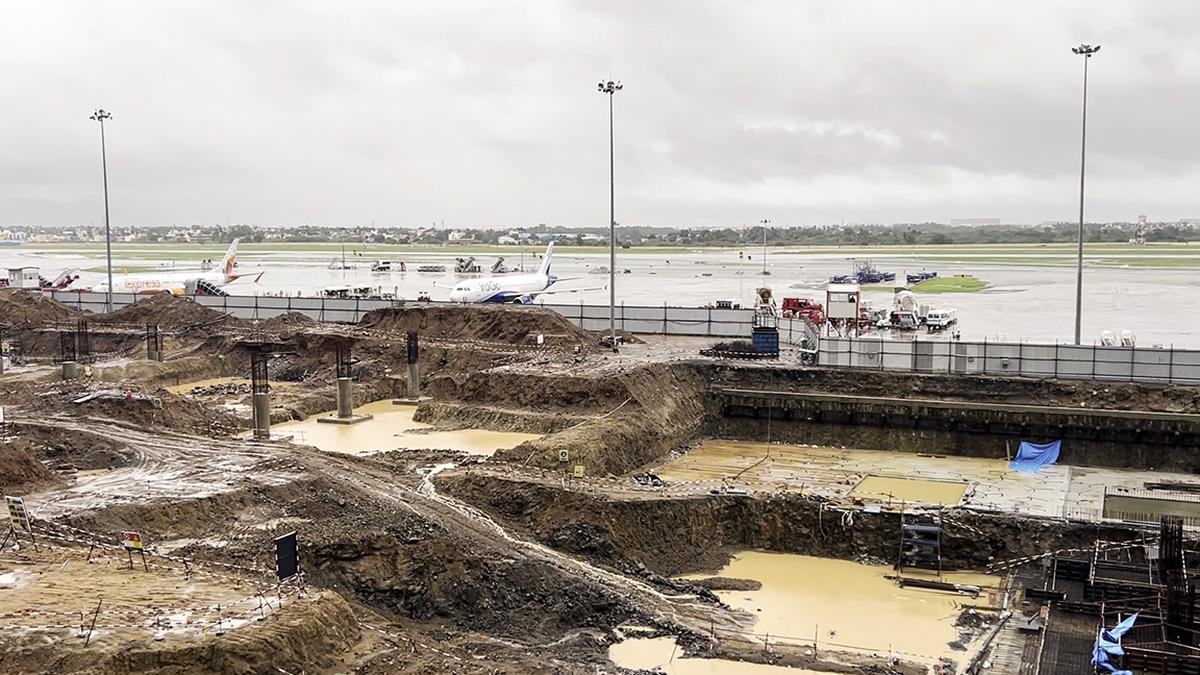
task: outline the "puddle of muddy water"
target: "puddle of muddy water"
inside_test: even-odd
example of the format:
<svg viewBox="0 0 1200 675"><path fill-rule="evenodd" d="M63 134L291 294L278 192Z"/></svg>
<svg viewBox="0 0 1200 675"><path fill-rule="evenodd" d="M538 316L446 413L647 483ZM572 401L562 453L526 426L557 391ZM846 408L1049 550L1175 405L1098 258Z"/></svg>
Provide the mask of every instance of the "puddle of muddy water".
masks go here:
<svg viewBox="0 0 1200 675"><path fill-rule="evenodd" d="M944 505L954 505L960 502L967 486L961 482L912 479L907 478L883 476L867 476L852 490L851 495L855 497L893 502L914 502Z"/></svg>
<svg viewBox="0 0 1200 675"><path fill-rule="evenodd" d="M286 434L292 434L295 442L312 445L326 451L365 455L401 448L420 449L446 449L480 455L490 455L500 449L515 447L524 442L541 438L536 434L470 429L447 431L431 431L431 425L413 421L415 406L395 405L389 399L371 403L355 409L355 414L373 414L373 419L351 425L319 423L318 418L333 415L333 411L310 416L306 420L273 425L271 431Z"/></svg>
<svg viewBox="0 0 1200 675"><path fill-rule="evenodd" d="M718 659L684 658L682 649L677 648L674 639L669 637L653 638L632 638L610 646L608 653L609 659L618 666L629 669L652 670L658 669L669 675L826 675L811 670Z"/></svg>
<svg viewBox="0 0 1200 675"><path fill-rule="evenodd" d="M849 561L788 554L748 551L737 554L718 576L758 580L763 585L759 591L715 591L720 598L733 607L751 612L759 618L752 630L758 635L769 634L773 640L811 644L816 635L821 646L884 653L890 650L921 655L929 662L942 655L961 660L965 652L953 650L947 645L960 637L954 623L961 611L958 604L996 605L1001 578L973 573L944 573L940 581L985 587L978 598L943 592L901 587L884 576L895 575L891 566L868 566ZM692 580L706 575L687 575ZM935 573L923 578L939 579Z"/></svg>

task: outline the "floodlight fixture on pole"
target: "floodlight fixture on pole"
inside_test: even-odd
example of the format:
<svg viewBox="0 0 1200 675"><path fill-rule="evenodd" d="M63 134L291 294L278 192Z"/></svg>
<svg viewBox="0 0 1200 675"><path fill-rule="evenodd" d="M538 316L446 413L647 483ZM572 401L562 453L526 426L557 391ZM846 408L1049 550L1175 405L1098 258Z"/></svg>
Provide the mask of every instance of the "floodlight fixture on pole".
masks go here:
<svg viewBox="0 0 1200 675"><path fill-rule="evenodd" d="M106 311L110 314L113 310L113 290L111 244L111 231L109 211L109 203L107 179L106 146L104 122L113 118L111 114L102 109L96 109L90 119L99 123L100 129L102 152L102 171L104 202L106 243L106 264L107 278Z"/></svg>
<svg viewBox="0 0 1200 675"><path fill-rule="evenodd" d="M1078 237L1077 260L1077 277L1075 323L1075 345L1081 345L1082 280L1083 272L1084 226L1084 189L1086 158L1087 83L1088 71L1088 63L1091 57L1100 50L1100 45L1081 44L1080 46L1071 48L1073 53L1084 57L1081 150Z"/></svg>
<svg viewBox="0 0 1200 675"><path fill-rule="evenodd" d="M620 81L603 80L598 83L598 91L609 96L610 140L610 262L609 268L610 312L610 346L613 351L617 351L617 342L615 330L615 200L615 163L614 140L613 107L613 96L624 87Z"/></svg>

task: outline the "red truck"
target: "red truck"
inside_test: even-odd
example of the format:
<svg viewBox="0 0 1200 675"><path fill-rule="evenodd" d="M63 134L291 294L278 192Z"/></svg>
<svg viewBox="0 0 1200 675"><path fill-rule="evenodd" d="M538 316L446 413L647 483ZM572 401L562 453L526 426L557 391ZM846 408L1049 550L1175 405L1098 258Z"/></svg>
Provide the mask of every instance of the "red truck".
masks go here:
<svg viewBox="0 0 1200 675"><path fill-rule="evenodd" d="M810 298L783 298L781 310L783 318L798 318L803 317L808 318L814 325L822 325L826 319L825 311L823 305Z"/></svg>

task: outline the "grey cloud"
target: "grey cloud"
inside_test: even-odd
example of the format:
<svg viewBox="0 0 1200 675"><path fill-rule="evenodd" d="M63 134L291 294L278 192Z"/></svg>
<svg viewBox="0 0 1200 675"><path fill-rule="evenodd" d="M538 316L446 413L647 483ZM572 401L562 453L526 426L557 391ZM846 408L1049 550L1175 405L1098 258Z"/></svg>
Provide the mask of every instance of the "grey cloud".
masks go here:
<svg viewBox="0 0 1200 675"><path fill-rule="evenodd" d="M607 109L593 82L612 75L628 85L616 98L619 216L625 223L722 224L771 216L776 222L941 219L980 214L1029 221L1070 216L1077 168L1080 64L1068 47L1083 40L1105 45L1092 70L1089 214L1096 219L1127 219L1146 211L1162 218L1200 216L1200 197L1186 178L1200 178L1193 117L1200 100L1200 47L1190 37L1200 18L1196 3L1115 1L974 3L912 2L604 2L199 2L23 3L9 9L0 31L0 60L8 106L0 124L0 223L84 224L99 217L98 140L87 115L97 104L110 108L114 218L127 223L211 222L424 224L436 219L469 226L605 222L607 198Z"/></svg>

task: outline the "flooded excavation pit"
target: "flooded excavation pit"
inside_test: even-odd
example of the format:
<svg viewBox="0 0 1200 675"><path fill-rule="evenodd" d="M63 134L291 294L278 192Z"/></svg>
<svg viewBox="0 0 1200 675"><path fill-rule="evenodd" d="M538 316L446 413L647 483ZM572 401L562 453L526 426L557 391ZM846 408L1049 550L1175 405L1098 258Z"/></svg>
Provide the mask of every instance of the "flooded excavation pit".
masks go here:
<svg viewBox="0 0 1200 675"><path fill-rule="evenodd" d="M934 504L958 504L970 483L1007 484L1020 483L1028 478L1010 471L1005 460L955 456L935 456L901 452L809 446L715 439L706 441L687 453L660 466L655 473L667 481L723 483L731 481L746 488L768 491L816 492L834 498L863 497L886 499L889 492L897 499Z"/></svg>
<svg viewBox="0 0 1200 675"><path fill-rule="evenodd" d="M894 652L910 660L933 662L942 656L961 661L966 653L977 648L978 636L964 640L955 624L965 605L999 608L1001 578L968 572L919 573L922 578L956 584L978 586L982 590L977 597L897 585L891 566L869 566L850 561L788 554L748 551L737 554L718 576L760 581L762 588L757 591L715 591L730 606L750 612L758 617L752 634L736 636L743 640L761 640L768 635L772 641L811 645L815 638L819 648L885 655ZM705 575L687 575L687 579L700 579ZM905 577L916 576L905 570Z"/></svg>
<svg viewBox="0 0 1200 675"><path fill-rule="evenodd" d="M479 455L490 455L498 450L514 447L524 442L541 438L536 434L492 431L483 429L435 430L432 426L412 420L416 409L412 406L396 406L389 399L354 408L356 415L373 415L372 419L353 425L321 424L318 419L337 412L315 414L302 421L273 425L273 431L292 435L294 442L314 446L325 451L364 455L399 449L449 450Z"/></svg>
<svg viewBox="0 0 1200 675"><path fill-rule="evenodd" d="M671 636L654 638L631 638L610 646L608 653L609 659L618 666L633 670L649 670L674 675L828 675L805 669L728 660L724 659L686 658Z"/></svg>
<svg viewBox="0 0 1200 675"><path fill-rule="evenodd" d="M967 486L964 482L916 479L888 476L872 475L864 478L850 493L852 497L881 501L949 505L955 505L960 502Z"/></svg>

